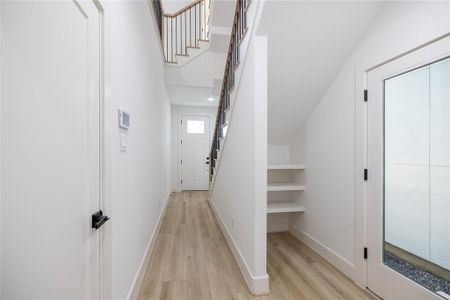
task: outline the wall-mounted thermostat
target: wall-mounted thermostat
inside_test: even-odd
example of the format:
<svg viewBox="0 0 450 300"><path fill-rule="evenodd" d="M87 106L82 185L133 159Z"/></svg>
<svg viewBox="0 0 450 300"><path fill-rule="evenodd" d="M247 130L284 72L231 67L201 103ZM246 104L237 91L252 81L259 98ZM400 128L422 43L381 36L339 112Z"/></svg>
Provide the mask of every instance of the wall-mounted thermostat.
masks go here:
<svg viewBox="0 0 450 300"><path fill-rule="evenodd" d="M119 127L126 129L128 129L130 126L130 114L125 111L121 109L119 109Z"/></svg>

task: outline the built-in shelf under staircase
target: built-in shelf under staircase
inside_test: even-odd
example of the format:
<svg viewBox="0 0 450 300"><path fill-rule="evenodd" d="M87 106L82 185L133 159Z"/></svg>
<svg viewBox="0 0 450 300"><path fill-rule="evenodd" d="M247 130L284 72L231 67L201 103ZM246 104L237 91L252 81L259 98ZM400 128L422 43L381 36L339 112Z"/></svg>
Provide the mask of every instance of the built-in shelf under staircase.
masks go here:
<svg viewBox="0 0 450 300"><path fill-rule="evenodd" d="M268 180L267 187L268 197L267 214L304 212L305 208L299 200L297 193L304 191L307 188L302 183L304 180L304 175L303 173L306 168L304 164L285 163L283 164L268 164Z"/></svg>

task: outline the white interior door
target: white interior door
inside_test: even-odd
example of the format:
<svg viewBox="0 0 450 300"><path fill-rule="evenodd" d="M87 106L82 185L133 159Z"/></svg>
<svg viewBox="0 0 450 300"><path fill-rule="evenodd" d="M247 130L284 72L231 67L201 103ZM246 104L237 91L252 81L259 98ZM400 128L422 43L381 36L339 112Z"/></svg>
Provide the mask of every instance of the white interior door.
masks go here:
<svg viewBox="0 0 450 300"><path fill-rule="evenodd" d="M450 36L370 71L368 75L368 166L369 170L368 193L368 287L385 299L438 299L437 293L444 295L443 285L434 287L424 274L427 270L408 263L405 257L410 257L424 265L431 265L446 273L450 267L450 186L450 82L450 52Z"/></svg>
<svg viewBox="0 0 450 300"><path fill-rule="evenodd" d="M181 182L182 190L208 190L209 186L209 158L210 136L210 123L209 116L183 115L181 125Z"/></svg>
<svg viewBox="0 0 450 300"><path fill-rule="evenodd" d="M100 177L100 128L99 124L100 44L100 28L99 11L92 1L1 1L2 75L1 137L2 151L2 299L99 299L99 231L91 228L91 215L99 209Z"/></svg>

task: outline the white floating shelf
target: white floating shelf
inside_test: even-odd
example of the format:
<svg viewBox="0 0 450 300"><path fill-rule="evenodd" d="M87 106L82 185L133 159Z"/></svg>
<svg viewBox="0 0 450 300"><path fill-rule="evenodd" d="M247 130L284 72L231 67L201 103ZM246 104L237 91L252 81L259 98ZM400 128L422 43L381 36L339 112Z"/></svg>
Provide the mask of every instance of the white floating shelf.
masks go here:
<svg viewBox="0 0 450 300"><path fill-rule="evenodd" d="M269 164L268 167L269 170L303 170L305 169L305 165L303 164Z"/></svg>
<svg viewBox="0 0 450 300"><path fill-rule="evenodd" d="M303 212L305 211L305 207L301 206L297 203L293 202L285 201L282 202L279 201L275 202L269 202L267 206L267 213L280 213L299 212Z"/></svg>
<svg viewBox="0 0 450 300"><path fill-rule="evenodd" d="M267 191L302 191L306 189L305 186L292 183L268 183L267 187Z"/></svg>

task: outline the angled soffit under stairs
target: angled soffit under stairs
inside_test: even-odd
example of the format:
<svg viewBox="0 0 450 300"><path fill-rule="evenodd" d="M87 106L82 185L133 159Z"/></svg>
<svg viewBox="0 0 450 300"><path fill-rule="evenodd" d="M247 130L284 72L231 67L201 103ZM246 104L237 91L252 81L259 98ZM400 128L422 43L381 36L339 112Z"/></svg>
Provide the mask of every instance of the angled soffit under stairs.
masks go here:
<svg viewBox="0 0 450 300"><path fill-rule="evenodd" d="M269 71L268 80L268 108L269 144L288 144L297 131L307 119L369 28L375 18L383 7L383 2L363 2L351 1L347 2L319 1L266 1L257 34L268 35L268 67Z"/></svg>

